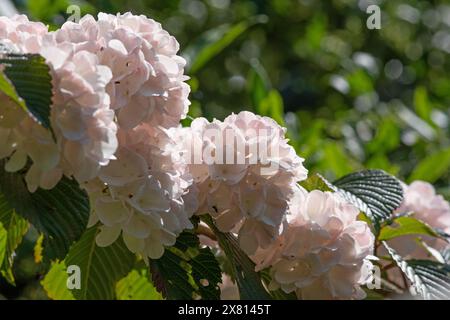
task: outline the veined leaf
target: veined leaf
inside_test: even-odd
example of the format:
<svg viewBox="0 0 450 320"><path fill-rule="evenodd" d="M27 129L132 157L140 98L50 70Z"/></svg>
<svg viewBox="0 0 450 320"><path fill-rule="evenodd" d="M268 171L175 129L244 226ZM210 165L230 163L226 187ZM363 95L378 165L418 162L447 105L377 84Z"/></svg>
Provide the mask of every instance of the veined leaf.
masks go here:
<svg viewBox="0 0 450 320"><path fill-rule="evenodd" d="M50 110L52 95L52 80L50 74L50 70L43 57L37 54L26 54L4 53L0 55L0 65L4 66L3 72L0 72L0 90L18 104L43 126L48 129L50 128Z"/></svg>
<svg viewBox="0 0 450 320"><path fill-rule="evenodd" d="M400 205L403 199L403 191L400 182L394 177L381 170L366 170L349 174L332 183L328 183L328 186L367 215L371 220L378 230L380 223L388 219L391 215Z"/></svg>
<svg viewBox="0 0 450 320"><path fill-rule="evenodd" d="M117 282L129 273L133 266L136 259L135 255L128 250L121 237L108 247L98 247L95 240L98 229L94 227L87 230L80 240L72 246L65 260L66 266L75 265L80 267L81 271L81 290L74 289L72 292L76 299L89 300L95 299L108 300L115 298L115 287Z"/></svg>
<svg viewBox="0 0 450 320"><path fill-rule="evenodd" d="M439 237L439 234L435 232L432 228L425 223L412 217L400 217L395 219L394 219L393 223L383 227L380 231L379 237L378 238L380 241L385 240L389 240L401 236L413 234L420 235L426 235L434 237Z"/></svg>
<svg viewBox="0 0 450 320"><path fill-rule="evenodd" d="M149 275L147 269L143 268L138 270L134 269L124 278L119 281L116 286L116 295L118 300L162 300L162 296L160 294L149 280Z"/></svg>
<svg viewBox="0 0 450 320"><path fill-rule="evenodd" d="M271 297L263 286L261 277L259 273L255 272L255 265L244 252L240 248L237 239L232 234L220 232L215 225L210 216L204 215L201 219L212 229L218 240L220 246L224 252L226 257L231 260L231 276L235 279L239 289L241 299L246 300L266 300L271 299Z"/></svg>
<svg viewBox="0 0 450 320"><path fill-rule="evenodd" d="M412 285L411 289L413 294L419 294L426 300L444 299L445 300L450 299L450 265L428 260L405 260L383 241L383 244L393 259L401 270L406 276Z"/></svg>
<svg viewBox="0 0 450 320"><path fill-rule="evenodd" d="M179 236L175 245L171 248L167 248L163 256L159 259L151 261L151 266L153 281L158 290L166 297L170 299L192 299L201 298L205 300L216 300L220 298L220 289L218 285L221 281L221 272L220 267L214 255L209 248L200 248L200 243L198 237L193 233L189 231L185 231Z"/></svg>
<svg viewBox="0 0 450 320"><path fill-rule="evenodd" d="M85 230L89 215L89 201L85 192L81 190L76 182L65 177L51 190L38 189L35 193L29 193L27 189L22 175L15 173L9 173L4 170L4 161L0 161L0 191L5 197L10 206L14 208L16 212L33 224L36 229L45 234L44 251L46 258L53 259L62 259L74 241L78 240Z"/></svg>
<svg viewBox="0 0 450 320"><path fill-rule="evenodd" d="M6 239L4 257L0 252L0 271L2 275L10 284L15 285L15 280L12 272L12 268L15 252L15 251L22 241L23 237L30 227L27 221L21 217L10 207L2 193L0 193L0 221L6 233Z"/></svg>
<svg viewBox="0 0 450 320"><path fill-rule="evenodd" d="M266 16L257 16L245 20L233 26L225 25L220 26L201 35L200 38L187 48L183 54L190 62L189 65L188 73L193 75L203 68L206 64L231 44L242 34L255 24L265 23L267 20Z"/></svg>
<svg viewBox="0 0 450 320"><path fill-rule="evenodd" d="M132 269L136 259L135 255L128 250L121 237L111 245L107 247L97 247L95 240L98 230L95 226L85 232L79 241L72 246L65 260L60 263L54 263L44 280L43 284L50 298L59 300L69 297L67 291L75 298L81 300L111 300L115 298L116 289L116 285L118 281L126 276ZM81 289L68 289L67 285L68 275L66 271L71 266L77 266L80 268L81 284Z"/></svg>

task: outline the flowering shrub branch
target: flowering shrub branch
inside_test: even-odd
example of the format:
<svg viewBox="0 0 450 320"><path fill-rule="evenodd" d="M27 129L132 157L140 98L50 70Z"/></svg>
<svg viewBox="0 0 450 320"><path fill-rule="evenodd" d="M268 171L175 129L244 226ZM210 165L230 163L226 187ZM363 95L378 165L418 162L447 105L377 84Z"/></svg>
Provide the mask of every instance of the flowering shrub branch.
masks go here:
<svg viewBox="0 0 450 320"><path fill-rule="evenodd" d="M230 115L223 121L197 118L184 128L181 123L188 113L190 87L184 74L185 60L178 55L179 45L156 21L129 13L117 16L100 13L97 19L87 15L77 23L67 22L58 30L49 32L43 24L29 21L26 16L0 17L0 24L0 220L0 253L1 273L9 282L15 283L11 269L14 253L30 224L42 234L43 241L36 243L36 260L45 262L49 269L42 284L52 299L111 299L124 297L125 282L144 284L150 298L187 299L243 298L247 299L363 299L371 289L386 297L393 295L393 287L405 293L410 289L427 299L450 298L450 268L443 252L447 249L450 230L450 206L429 184L417 181L408 186L381 170L367 170L347 175L332 183L317 175L310 174L286 137L286 130L274 120L245 111ZM67 272L73 265L81 269L81 280L71 287ZM144 298L147 293L137 291L128 298ZM278 98L272 95L267 107Z"/></svg>

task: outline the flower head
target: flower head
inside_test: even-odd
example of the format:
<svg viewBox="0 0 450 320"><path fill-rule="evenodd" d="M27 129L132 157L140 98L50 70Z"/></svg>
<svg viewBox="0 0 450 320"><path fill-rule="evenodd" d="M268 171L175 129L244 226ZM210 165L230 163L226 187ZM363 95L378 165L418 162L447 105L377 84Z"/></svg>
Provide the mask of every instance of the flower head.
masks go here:
<svg viewBox="0 0 450 320"><path fill-rule="evenodd" d="M282 234L271 246L264 250L260 250L252 257L256 264L257 271L271 266L272 281L270 285L272 289L280 288L287 293L295 292L300 299L358 299L364 297L364 293L360 287L368 280L371 264L367 259L373 252L374 237L366 223L356 220L360 210L343 201L337 194L315 190L308 193L299 188L291 203L291 211Z"/></svg>
<svg viewBox="0 0 450 320"><path fill-rule="evenodd" d="M303 159L297 156L293 148L289 146L284 136L285 132L274 120L245 111L228 117L222 122L215 120L209 123L206 119L200 118L193 121L190 128L180 130L180 140L184 141L186 158L200 194L198 214L210 213L218 227L223 232L237 232L241 246L248 253L253 253L260 247L267 247L278 236L288 208L288 203L297 182L306 178L307 170L302 166Z"/></svg>

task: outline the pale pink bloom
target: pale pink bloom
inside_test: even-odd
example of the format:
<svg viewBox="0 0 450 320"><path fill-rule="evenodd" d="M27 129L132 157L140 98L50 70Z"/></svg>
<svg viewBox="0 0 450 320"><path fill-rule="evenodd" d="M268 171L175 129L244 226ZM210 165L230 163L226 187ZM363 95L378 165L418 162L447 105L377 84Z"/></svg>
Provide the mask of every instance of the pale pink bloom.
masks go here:
<svg viewBox="0 0 450 320"><path fill-rule="evenodd" d="M42 37L47 34L48 30L47 26L40 22L35 22L29 21L27 16L23 15L16 15L10 18L3 16L0 17L0 50L2 45L3 45L12 50L18 52L35 53L39 53L42 45Z"/></svg>
<svg viewBox="0 0 450 320"><path fill-rule="evenodd" d="M236 115L232 114L222 122L217 120L210 122L202 118L195 119L189 128L180 129L179 141L183 141L186 161L190 163L189 168L198 187L199 193L199 214L209 213L214 219L219 229L224 232L238 232L240 245L248 253L254 253L259 247L266 248L279 235L281 226L288 210L288 202L293 193L297 182L306 178L307 172L302 163L303 159L297 156L293 148L289 146L285 137L285 130L270 118L258 116L250 112L245 111ZM258 144L269 148L266 153L259 153Z"/></svg>
<svg viewBox="0 0 450 320"><path fill-rule="evenodd" d="M371 265L367 258L373 253L374 237L366 223L356 219L360 211L355 207L343 201L337 194L315 190L309 193L299 189L291 204L291 211L280 237L270 246L263 250L259 250L252 258L256 264L256 270L260 270L270 267L272 279L270 286L271 290L280 288L287 293L295 292L299 299L360 299L364 297L364 293L360 286L368 282Z"/></svg>
<svg viewBox="0 0 450 320"><path fill-rule="evenodd" d="M53 33L48 33L46 27L39 23L29 22L25 16L16 16L12 18L0 17L1 33L5 38L0 41L19 53L40 53L49 65L53 82L53 93L51 111L51 124L56 139L56 143L50 131L46 130L17 107L10 107L3 113L0 125L9 129L7 151L3 156L11 156L7 165L8 171L16 171L25 166L27 157L31 158L32 164L26 176L26 180L29 190L33 192L39 187L47 189L54 187L64 174L69 176L74 175L80 182L94 178L101 166L106 165L112 159L117 148L117 127L114 121L114 111L109 109L110 99L105 90L112 77L110 69L100 64L97 56L87 51L83 50L68 42L57 44Z"/></svg>
<svg viewBox="0 0 450 320"><path fill-rule="evenodd" d="M111 99L111 108L116 110L119 125L124 129L131 129L142 123L146 123L167 128L177 126L180 120L186 116L189 104L188 96L190 89L184 81L189 79L183 75L185 62L178 54L179 46L175 38L171 36L155 21L144 16L137 16L129 13L114 15L102 13L98 14L98 21L89 15L83 17L79 23L67 22L56 32L55 37L58 43L70 42L82 50L86 50L97 55L101 64L108 66L112 72L112 78L107 87L107 91Z"/></svg>
<svg viewBox="0 0 450 320"><path fill-rule="evenodd" d="M98 246L107 246L111 244L121 235L130 251L141 254L146 259L158 259L164 252L164 247L173 245L178 235L185 229L193 228L189 219L197 207L197 193L191 177L181 156L181 152L174 140L173 135L175 131L161 128L154 128L146 123L134 129L126 131L119 130L119 148L115 155L117 159L112 161L106 166L101 168L97 179L84 185L89 194L93 208L89 225L93 225L99 221L102 225L97 240Z"/></svg>

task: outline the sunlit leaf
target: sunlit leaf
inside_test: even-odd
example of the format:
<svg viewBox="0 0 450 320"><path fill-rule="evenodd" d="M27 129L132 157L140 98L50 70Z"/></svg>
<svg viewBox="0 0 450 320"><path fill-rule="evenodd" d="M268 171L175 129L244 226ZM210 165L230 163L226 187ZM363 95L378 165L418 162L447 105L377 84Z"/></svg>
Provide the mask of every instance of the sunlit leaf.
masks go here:
<svg viewBox="0 0 450 320"><path fill-rule="evenodd" d="M414 234L417 235L425 235L435 237L439 237L439 235L429 226L423 222L416 219L412 217L401 217L394 219L392 223L388 225L383 227L380 232L378 239L380 240L388 240L402 236Z"/></svg>

